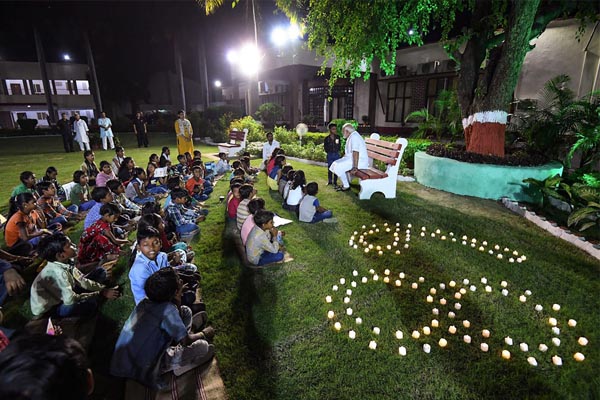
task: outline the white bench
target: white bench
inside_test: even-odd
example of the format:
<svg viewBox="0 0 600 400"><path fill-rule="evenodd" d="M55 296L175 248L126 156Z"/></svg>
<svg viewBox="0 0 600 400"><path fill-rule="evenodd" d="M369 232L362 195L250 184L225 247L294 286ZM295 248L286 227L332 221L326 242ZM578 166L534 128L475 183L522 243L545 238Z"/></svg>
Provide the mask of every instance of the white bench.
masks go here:
<svg viewBox="0 0 600 400"><path fill-rule="evenodd" d="M226 153L229 157L233 157L240 151L246 148L246 141L248 130L247 128L242 131L238 131L237 129L233 129L229 134L229 143L219 143L218 146L219 152Z"/></svg>
<svg viewBox="0 0 600 400"><path fill-rule="evenodd" d="M407 139L403 138L398 138L395 143L380 140L379 134L375 133L365 140L369 159L369 168L359 170L354 174L359 180L361 189L359 195L359 200L370 199L373 194L380 191L387 199L395 198L398 172L401 160L405 149L408 143ZM373 165L375 159L386 164L386 170L382 171Z"/></svg>

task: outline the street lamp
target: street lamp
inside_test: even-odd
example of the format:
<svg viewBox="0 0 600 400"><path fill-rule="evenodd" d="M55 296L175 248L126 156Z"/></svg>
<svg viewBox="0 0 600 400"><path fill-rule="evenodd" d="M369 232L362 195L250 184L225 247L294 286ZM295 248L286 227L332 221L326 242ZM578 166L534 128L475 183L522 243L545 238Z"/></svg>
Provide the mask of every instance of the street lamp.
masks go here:
<svg viewBox="0 0 600 400"><path fill-rule="evenodd" d="M64 55L63 53L63 60L66 61L71 61L71 56L69 54L65 53Z"/></svg>
<svg viewBox="0 0 600 400"><path fill-rule="evenodd" d="M214 82L214 86L217 88L221 88L222 84L223 83L219 80L215 80Z"/></svg>

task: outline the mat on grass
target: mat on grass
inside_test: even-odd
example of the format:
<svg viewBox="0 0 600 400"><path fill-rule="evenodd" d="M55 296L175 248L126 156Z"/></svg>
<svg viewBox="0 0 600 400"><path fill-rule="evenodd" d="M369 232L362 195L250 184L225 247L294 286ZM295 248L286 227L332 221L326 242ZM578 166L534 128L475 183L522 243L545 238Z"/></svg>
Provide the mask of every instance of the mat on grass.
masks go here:
<svg viewBox="0 0 600 400"><path fill-rule="evenodd" d="M216 357L211 362L188 372L178 377L172 375L170 387L167 391L156 391L145 387L137 382L129 379L126 384L125 395L124 400L203 400L220 400L227 399L226 391L221 378Z"/></svg>

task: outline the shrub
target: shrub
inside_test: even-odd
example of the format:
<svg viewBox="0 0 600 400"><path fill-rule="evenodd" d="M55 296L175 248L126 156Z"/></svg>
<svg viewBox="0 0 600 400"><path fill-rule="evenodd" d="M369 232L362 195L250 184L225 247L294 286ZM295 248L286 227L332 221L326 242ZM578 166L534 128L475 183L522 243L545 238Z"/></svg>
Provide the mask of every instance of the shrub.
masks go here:
<svg viewBox="0 0 600 400"><path fill-rule="evenodd" d="M266 140L266 136L265 131L262 124L250 116L247 116L242 118L231 121L229 125L230 130L236 129L239 131L246 129L248 129L247 140L249 142L263 142Z"/></svg>
<svg viewBox="0 0 600 400"><path fill-rule="evenodd" d="M26 133L33 133L38 123L38 119L18 119L17 122L21 130Z"/></svg>
<svg viewBox="0 0 600 400"><path fill-rule="evenodd" d="M280 146L285 150L286 156L301 158L316 161L326 162L326 154L323 145L316 145L313 143L308 143L305 145L301 146L298 144L288 144Z"/></svg>
<svg viewBox="0 0 600 400"><path fill-rule="evenodd" d="M251 156L256 157L262 158L262 156L263 142L251 142L247 144L245 151L247 151Z"/></svg>
<svg viewBox="0 0 600 400"><path fill-rule="evenodd" d="M270 127L274 125L276 121L280 121L284 113L284 109L280 105L273 103L268 102L260 105L257 110L256 117L262 121L266 125Z"/></svg>
<svg viewBox="0 0 600 400"><path fill-rule="evenodd" d="M282 127L275 127L274 132L274 137L281 145L286 144L292 144L299 143L299 138L295 130L288 130ZM323 144L324 140L328 133L308 132L303 137L302 141L303 145L308 143L312 143L315 145Z"/></svg>

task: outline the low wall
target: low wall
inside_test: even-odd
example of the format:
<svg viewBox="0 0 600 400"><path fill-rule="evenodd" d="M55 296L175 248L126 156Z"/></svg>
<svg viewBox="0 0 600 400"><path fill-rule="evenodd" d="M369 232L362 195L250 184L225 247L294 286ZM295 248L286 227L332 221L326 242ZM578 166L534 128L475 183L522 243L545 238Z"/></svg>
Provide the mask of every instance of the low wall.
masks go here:
<svg viewBox="0 0 600 400"><path fill-rule="evenodd" d="M536 202L541 199L531 197L533 193L525 192L526 185L522 181L527 178L533 178L541 180L557 174L562 174L563 166L559 163L554 163L533 167L522 167L467 163L451 159L431 156L423 152L416 152L415 157L415 167L414 171L417 182L425 186L457 194L497 200L503 197L518 201Z"/></svg>

